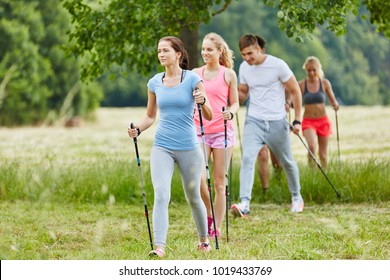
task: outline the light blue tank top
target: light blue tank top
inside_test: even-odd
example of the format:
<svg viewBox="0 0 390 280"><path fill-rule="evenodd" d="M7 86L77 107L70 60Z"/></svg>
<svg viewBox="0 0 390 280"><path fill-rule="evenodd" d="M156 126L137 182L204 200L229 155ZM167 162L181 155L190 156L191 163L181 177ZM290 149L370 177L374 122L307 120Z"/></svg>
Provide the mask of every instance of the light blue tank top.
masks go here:
<svg viewBox="0 0 390 280"><path fill-rule="evenodd" d="M199 148L199 142L197 138L195 125L193 120L194 108L194 104L193 91L195 87L202 79L195 73L185 69L182 82L174 87L165 87L162 81L164 73L159 73L149 80L147 84L148 88L156 95L156 101L160 112L160 116L153 145L172 150L193 150Z"/></svg>

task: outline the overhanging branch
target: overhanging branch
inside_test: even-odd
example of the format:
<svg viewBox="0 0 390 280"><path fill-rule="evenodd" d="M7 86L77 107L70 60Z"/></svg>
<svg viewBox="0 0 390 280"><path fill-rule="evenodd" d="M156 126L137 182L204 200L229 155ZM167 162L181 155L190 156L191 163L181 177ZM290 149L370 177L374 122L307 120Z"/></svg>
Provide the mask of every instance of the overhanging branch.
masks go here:
<svg viewBox="0 0 390 280"><path fill-rule="evenodd" d="M212 13L212 16L214 16L221 13L225 11L231 3L231 0L226 0L224 6L219 10Z"/></svg>

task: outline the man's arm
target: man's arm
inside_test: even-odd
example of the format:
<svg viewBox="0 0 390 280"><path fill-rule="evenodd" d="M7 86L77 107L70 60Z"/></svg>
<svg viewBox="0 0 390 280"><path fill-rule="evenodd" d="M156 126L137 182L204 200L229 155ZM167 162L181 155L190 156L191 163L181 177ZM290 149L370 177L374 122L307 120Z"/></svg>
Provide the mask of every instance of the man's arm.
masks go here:
<svg viewBox="0 0 390 280"><path fill-rule="evenodd" d="M289 93L293 101L294 107L294 121L298 121L299 123L301 122L301 118L302 98L301 91L298 83L294 75L285 83L284 82L285 88ZM298 134L301 128L300 124L297 124L293 126L293 133Z"/></svg>
<svg viewBox="0 0 390 280"><path fill-rule="evenodd" d="M242 84L240 83L238 87L239 99L239 103L242 104L245 102L248 97L249 92L249 88L247 84Z"/></svg>

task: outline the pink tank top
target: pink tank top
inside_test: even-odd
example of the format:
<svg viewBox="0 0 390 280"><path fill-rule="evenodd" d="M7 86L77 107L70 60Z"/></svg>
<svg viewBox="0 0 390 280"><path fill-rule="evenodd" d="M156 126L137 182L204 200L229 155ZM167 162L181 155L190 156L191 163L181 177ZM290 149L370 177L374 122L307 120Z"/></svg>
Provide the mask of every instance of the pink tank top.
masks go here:
<svg viewBox="0 0 390 280"><path fill-rule="evenodd" d="M223 106L227 107L227 103L229 96L229 88L225 81L225 67L221 65L218 73L216 77L211 80L206 80L204 77L204 72L205 66L200 68L200 75L204 84L206 94L212 108L213 113L213 117L211 121L209 121L203 118L203 125L205 134L209 133L224 132L224 123L222 115L222 108ZM196 105L194 118L194 122L197 129L199 135L200 133L200 126L198 110ZM227 124L227 130L233 129L230 119Z"/></svg>

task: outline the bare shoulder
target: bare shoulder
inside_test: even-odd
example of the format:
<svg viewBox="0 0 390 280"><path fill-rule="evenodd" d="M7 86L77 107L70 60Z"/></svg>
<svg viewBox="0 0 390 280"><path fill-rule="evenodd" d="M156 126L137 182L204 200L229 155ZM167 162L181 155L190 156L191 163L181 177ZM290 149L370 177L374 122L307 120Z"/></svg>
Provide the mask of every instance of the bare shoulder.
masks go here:
<svg viewBox="0 0 390 280"><path fill-rule="evenodd" d="M300 80L298 83L299 86L302 92L304 91L305 85L305 80Z"/></svg>
<svg viewBox="0 0 390 280"><path fill-rule="evenodd" d="M232 77L236 77L236 72L233 70L235 69L227 68L225 70L225 75Z"/></svg>
<svg viewBox="0 0 390 280"><path fill-rule="evenodd" d="M233 83L234 86L237 82L237 78L236 74L234 70L229 68L225 68L224 76L225 80L225 82L229 85L230 85Z"/></svg>
<svg viewBox="0 0 390 280"><path fill-rule="evenodd" d="M322 82L324 86L324 87L331 88L331 84L329 80L324 78L323 80L322 78Z"/></svg>
<svg viewBox="0 0 390 280"><path fill-rule="evenodd" d="M200 67L199 67L192 69L192 71L198 74L200 73Z"/></svg>

